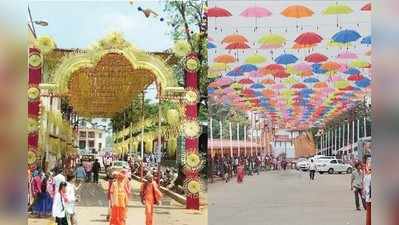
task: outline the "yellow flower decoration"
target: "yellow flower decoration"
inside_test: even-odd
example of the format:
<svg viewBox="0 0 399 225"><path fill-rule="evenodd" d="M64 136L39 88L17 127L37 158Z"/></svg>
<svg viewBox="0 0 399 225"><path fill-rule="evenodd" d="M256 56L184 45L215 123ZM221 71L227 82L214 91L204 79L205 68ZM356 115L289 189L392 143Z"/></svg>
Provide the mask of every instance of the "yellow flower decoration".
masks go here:
<svg viewBox="0 0 399 225"><path fill-rule="evenodd" d="M187 70L192 71L197 71L199 67L199 63L198 59L194 58L189 58L186 62L186 64Z"/></svg>
<svg viewBox="0 0 399 225"><path fill-rule="evenodd" d="M40 54L34 53L29 56L29 63L30 67L35 68L37 68L41 66L42 62L42 56Z"/></svg>
<svg viewBox="0 0 399 225"><path fill-rule="evenodd" d="M166 118L169 124L173 125L177 125L180 121L180 116L178 110L174 109L169 109L166 114Z"/></svg>
<svg viewBox="0 0 399 225"><path fill-rule="evenodd" d="M49 36L41 36L43 37L39 37L36 42L36 45L40 50L42 54L47 54L56 48L56 45L53 39Z"/></svg>
<svg viewBox="0 0 399 225"><path fill-rule="evenodd" d="M185 94L185 98L186 102L192 104L192 103L196 103L198 99L198 95L197 92L196 92L192 90L188 90Z"/></svg>
<svg viewBox="0 0 399 225"><path fill-rule="evenodd" d="M173 52L174 52L176 56L180 57L184 57L185 56L191 52L191 48L189 44L186 40L180 40L176 42L174 48L173 47Z"/></svg>
<svg viewBox="0 0 399 225"><path fill-rule="evenodd" d="M40 94L40 93L39 89L35 87L32 87L28 89L28 97L30 100L34 100L38 98Z"/></svg>
<svg viewBox="0 0 399 225"><path fill-rule="evenodd" d="M191 168L198 168L196 167L200 166L201 161L199 155L195 153L191 153L187 155L186 164Z"/></svg>
<svg viewBox="0 0 399 225"><path fill-rule="evenodd" d="M192 180L188 182L187 187L189 193L193 194L197 194L199 193L201 189L201 185L200 182L199 182L195 180Z"/></svg>
<svg viewBox="0 0 399 225"><path fill-rule="evenodd" d="M201 129L199 124L198 121L192 120L194 121L186 121L183 125L183 130L186 137L194 138L199 136L200 132Z"/></svg>
<svg viewBox="0 0 399 225"><path fill-rule="evenodd" d="M37 131L39 127L39 123L36 119L30 118L28 118L28 133L32 133Z"/></svg>
<svg viewBox="0 0 399 225"><path fill-rule="evenodd" d="M35 163L37 158L36 155L33 151L28 151L28 155L27 159L28 161L28 165L31 165Z"/></svg>

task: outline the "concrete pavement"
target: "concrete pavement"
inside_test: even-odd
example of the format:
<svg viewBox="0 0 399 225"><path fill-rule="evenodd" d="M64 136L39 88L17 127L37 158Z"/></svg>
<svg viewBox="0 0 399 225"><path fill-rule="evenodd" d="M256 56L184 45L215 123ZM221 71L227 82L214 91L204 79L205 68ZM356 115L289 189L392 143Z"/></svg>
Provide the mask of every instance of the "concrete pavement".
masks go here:
<svg viewBox="0 0 399 225"><path fill-rule="evenodd" d="M241 225L245 224L252 225L361 225L365 224L365 211L355 211L353 192L350 191L350 175L336 174L338 175L324 175L316 174L316 180L312 182L309 181L308 173L293 170L289 171L270 171L261 173L261 175L245 176L243 184L237 184L235 178L227 184L220 182L212 184L208 184L209 214L209 225Z"/></svg>

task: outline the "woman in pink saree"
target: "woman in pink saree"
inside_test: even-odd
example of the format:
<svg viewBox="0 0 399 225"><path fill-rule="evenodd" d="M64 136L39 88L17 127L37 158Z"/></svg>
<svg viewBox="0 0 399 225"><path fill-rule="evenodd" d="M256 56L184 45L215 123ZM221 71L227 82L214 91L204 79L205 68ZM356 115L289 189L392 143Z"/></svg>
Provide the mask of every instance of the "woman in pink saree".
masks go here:
<svg viewBox="0 0 399 225"><path fill-rule="evenodd" d="M237 181L238 183L242 183L243 182L244 174L244 169L243 162L240 162L237 168Z"/></svg>

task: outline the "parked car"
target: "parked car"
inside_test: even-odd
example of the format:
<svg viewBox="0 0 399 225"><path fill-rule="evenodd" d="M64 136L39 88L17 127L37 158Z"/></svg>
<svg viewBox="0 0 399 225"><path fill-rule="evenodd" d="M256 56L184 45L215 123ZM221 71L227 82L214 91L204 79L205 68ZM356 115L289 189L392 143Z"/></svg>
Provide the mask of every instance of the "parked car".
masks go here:
<svg viewBox="0 0 399 225"><path fill-rule="evenodd" d="M352 173L353 169L351 165L343 162L342 160L332 159L333 160L327 159L319 159L316 163L317 171L321 174L325 173L323 172L328 172L329 174L340 173L348 173L348 174Z"/></svg>
<svg viewBox="0 0 399 225"><path fill-rule="evenodd" d="M303 160L298 160L296 163L296 169L298 170L307 171L309 168L310 163L309 160L305 159L301 159Z"/></svg>
<svg viewBox="0 0 399 225"><path fill-rule="evenodd" d="M123 170L125 170L127 173L128 178L131 179L131 171L130 167L128 163L124 161L114 161L111 166L110 166L106 172L107 178L109 178L111 177L113 172L119 172Z"/></svg>

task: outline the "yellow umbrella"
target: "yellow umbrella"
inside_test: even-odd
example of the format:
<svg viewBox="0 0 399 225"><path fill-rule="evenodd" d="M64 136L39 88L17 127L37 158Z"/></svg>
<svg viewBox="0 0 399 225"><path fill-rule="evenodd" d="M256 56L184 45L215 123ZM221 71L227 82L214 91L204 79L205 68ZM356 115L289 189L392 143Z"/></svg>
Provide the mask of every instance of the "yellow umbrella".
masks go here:
<svg viewBox="0 0 399 225"><path fill-rule="evenodd" d="M345 5L343 5L336 3L338 4L332 5L330 6L325 9L322 13L325 15L336 15L337 17L337 27L339 26L338 17L338 15L349 14L353 12L353 10L349 7Z"/></svg>
<svg viewBox="0 0 399 225"><path fill-rule="evenodd" d="M266 57L260 54L255 54L251 55L247 57L246 56L245 63L250 64L261 64L267 61Z"/></svg>
<svg viewBox="0 0 399 225"><path fill-rule="evenodd" d="M281 45L285 43L286 41L286 40L283 36L275 34L266 34L268 35L264 35L258 39L258 43L264 45Z"/></svg>
<svg viewBox="0 0 399 225"><path fill-rule="evenodd" d="M365 68L369 67L370 64L366 61L362 60L355 60L351 62L351 66L353 67L360 68Z"/></svg>
<svg viewBox="0 0 399 225"><path fill-rule="evenodd" d="M334 82L334 85L336 89L339 89L347 87L350 83L348 82L350 81L344 80L341 80Z"/></svg>
<svg viewBox="0 0 399 225"><path fill-rule="evenodd" d="M225 71L230 70L231 67L225 63L213 63L210 67L210 69L221 71Z"/></svg>

